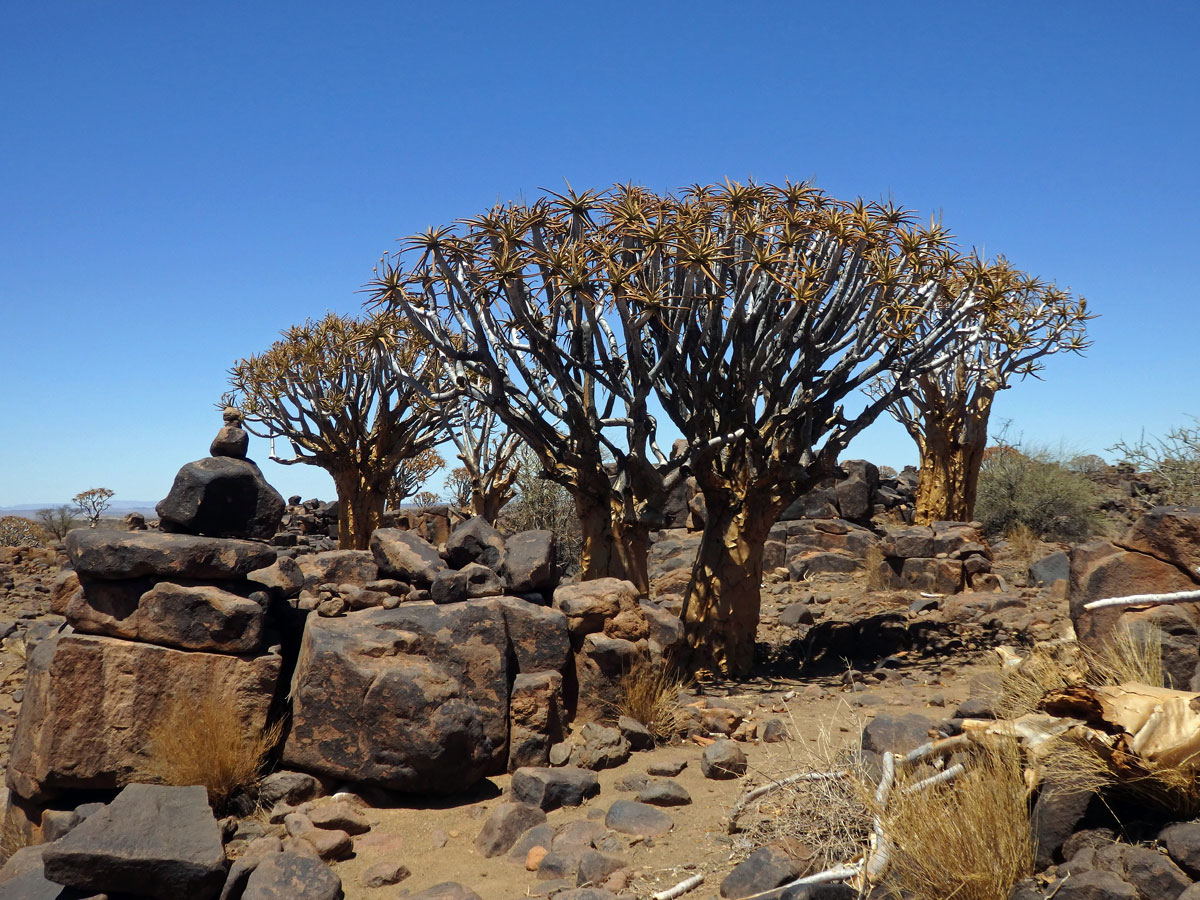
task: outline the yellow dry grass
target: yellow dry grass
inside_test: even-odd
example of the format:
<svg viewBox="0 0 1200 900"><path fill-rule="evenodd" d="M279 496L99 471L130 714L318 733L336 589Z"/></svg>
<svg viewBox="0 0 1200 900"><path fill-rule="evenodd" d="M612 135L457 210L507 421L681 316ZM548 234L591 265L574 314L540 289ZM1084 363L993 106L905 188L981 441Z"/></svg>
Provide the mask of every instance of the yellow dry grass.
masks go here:
<svg viewBox="0 0 1200 900"><path fill-rule="evenodd" d="M687 687L687 681L674 666L667 661L652 662L643 660L635 664L620 680L617 699L612 712L617 716L628 716L646 727L657 742L664 742L686 730L686 720L680 710L679 701L680 693Z"/></svg>
<svg viewBox="0 0 1200 900"><path fill-rule="evenodd" d="M1041 543L1038 535L1034 530L1024 523L1019 523L1014 525L1005 533L1004 538L1013 556L1027 563L1031 562Z"/></svg>
<svg viewBox="0 0 1200 900"><path fill-rule="evenodd" d="M223 812L234 796L257 785L267 755L279 740L283 723L273 723L257 734L247 735L245 726L235 710L214 695L208 695L197 705L190 698L174 700L148 735L149 758L146 774L166 784L179 786L200 785L207 789L210 804L219 812Z"/></svg>
<svg viewBox="0 0 1200 900"><path fill-rule="evenodd" d="M1118 685L1132 682L1157 687L1172 687L1168 673L1164 670L1162 646L1164 635L1159 627L1147 622L1120 622L1113 631L1111 636L1098 651L1085 648L1084 653L1089 666L1089 681L1101 685Z"/></svg>
<svg viewBox="0 0 1200 900"><path fill-rule="evenodd" d="M966 762L966 771L952 783L906 794L901 783L893 791L884 820L884 829L894 842L893 857L883 885L895 896L916 900L1007 900L1013 884L1033 871L1034 852L1029 824L1029 802L1023 778L1020 751L1014 742L1006 741L973 750ZM930 773L926 771L913 773L909 781Z"/></svg>
<svg viewBox="0 0 1200 900"><path fill-rule="evenodd" d="M886 559L882 551L876 546L871 546L864 555L864 567L866 571L865 586L869 591L882 591L891 589L890 581L886 576L884 569Z"/></svg>

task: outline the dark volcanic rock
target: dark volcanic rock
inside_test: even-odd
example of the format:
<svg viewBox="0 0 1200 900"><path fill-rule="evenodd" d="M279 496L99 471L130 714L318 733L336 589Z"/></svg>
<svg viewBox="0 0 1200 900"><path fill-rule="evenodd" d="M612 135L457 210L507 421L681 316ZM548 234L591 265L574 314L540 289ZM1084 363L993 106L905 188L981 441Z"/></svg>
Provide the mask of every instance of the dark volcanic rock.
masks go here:
<svg viewBox="0 0 1200 900"><path fill-rule="evenodd" d="M701 768L705 777L712 779L729 779L741 777L746 772L748 763L744 752L732 740L718 740L703 750L701 761Z"/></svg>
<svg viewBox="0 0 1200 900"><path fill-rule="evenodd" d="M596 795L599 791L599 783L594 771L569 766L556 768L538 767L525 767L517 769L512 775L511 792L519 802L538 807L547 812L565 806L580 806L584 800Z"/></svg>
<svg viewBox="0 0 1200 900"><path fill-rule="evenodd" d="M509 850L524 832L546 821L546 815L544 811L535 806L517 802L506 802L497 806L485 824L475 842L476 847L485 858L497 856Z"/></svg>
<svg viewBox="0 0 1200 900"><path fill-rule="evenodd" d="M545 766L549 761L550 748L563 740L565 714L562 698L562 676L556 672L519 673L514 680L510 694L509 707L510 730L508 771L512 771L525 766Z"/></svg>
<svg viewBox="0 0 1200 900"><path fill-rule="evenodd" d="M107 808L92 815L43 854L46 878L83 891L124 892L165 900L178 900L182 897L204 900L217 897L225 880L226 862L219 827L208 805L205 788L134 784L125 788Z"/></svg>
<svg viewBox="0 0 1200 900"><path fill-rule="evenodd" d="M75 529L68 533L65 543L70 562L81 578L108 579L128 579L150 576L204 580L242 579L252 570L264 568L275 561L276 551L267 545L250 541L189 535L148 532L131 532L103 529Z"/></svg>
<svg viewBox="0 0 1200 900"><path fill-rule="evenodd" d="M65 613L67 620L77 631L143 641L184 649L240 654L252 652L260 647L265 608L256 601L212 585L185 585L136 579L122 582L88 581L69 601Z"/></svg>
<svg viewBox="0 0 1200 900"><path fill-rule="evenodd" d="M242 900L340 900L342 893L341 880L331 869L317 858L295 852L286 851L266 857L261 860L249 877Z"/></svg>
<svg viewBox="0 0 1200 900"><path fill-rule="evenodd" d="M605 825L608 829L626 834L652 836L663 835L673 828L673 821L670 816L655 807L635 801L619 800L612 804L605 818Z"/></svg>
<svg viewBox="0 0 1200 900"><path fill-rule="evenodd" d="M501 597L500 602L508 632L510 644L517 663L517 671L523 673L546 671L563 672L571 658L566 616L562 612L513 597Z"/></svg>
<svg viewBox="0 0 1200 900"><path fill-rule="evenodd" d="M431 591L433 601L438 604L460 603L469 599L497 596L503 594L503 586L499 576L490 568L477 563L470 563L458 570L445 570L439 574L432 584Z"/></svg>
<svg viewBox="0 0 1200 900"><path fill-rule="evenodd" d="M506 579L508 590L514 593L545 592L552 590L558 582L556 539L552 531L544 530L532 530L517 533L505 540L505 556L502 573Z"/></svg>
<svg viewBox="0 0 1200 900"><path fill-rule="evenodd" d="M384 576L399 579L419 587L428 587L446 567L445 563L431 544L416 534L401 529L384 528L377 530L372 534L369 545L380 572Z"/></svg>
<svg viewBox="0 0 1200 900"><path fill-rule="evenodd" d="M503 772L507 763L508 715L508 660L505 627L498 603L494 600L444 606L403 605L394 609L375 608L332 619L308 617L293 683L293 723L284 751L284 761L304 770L412 793L451 794L465 789L490 772Z"/></svg>
<svg viewBox="0 0 1200 900"><path fill-rule="evenodd" d="M156 507L163 530L222 537L270 539L278 530L285 506L283 498L264 478L254 462L229 456L214 456L185 464L179 471L169 493Z"/></svg>
<svg viewBox="0 0 1200 900"><path fill-rule="evenodd" d="M499 572L504 560L506 544L500 532L490 525L482 517L476 516L469 519L454 529L446 543L445 558L451 568L459 569L473 563L487 567L495 572Z"/></svg>
<svg viewBox="0 0 1200 900"><path fill-rule="evenodd" d="M719 892L721 897L734 900L774 889L793 880L801 874L801 867L798 862L780 850L769 846L765 846L757 849L731 871L721 883Z"/></svg>

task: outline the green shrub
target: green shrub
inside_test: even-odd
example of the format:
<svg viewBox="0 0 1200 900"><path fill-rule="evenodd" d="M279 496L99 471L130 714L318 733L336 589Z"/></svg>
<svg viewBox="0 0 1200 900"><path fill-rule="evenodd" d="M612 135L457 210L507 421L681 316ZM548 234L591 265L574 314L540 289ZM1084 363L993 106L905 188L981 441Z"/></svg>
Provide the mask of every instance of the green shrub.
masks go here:
<svg viewBox="0 0 1200 900"><path fill-rule="evenodd" d="M523 449L516 454L515 462L521 466L513 486L517 496L502 509L498 528L507 535L526 530L543 529L552 531L556 536L558 558L570 575L578 570L582 543L582 531L573 497L567 489L553 481L538 476L542 467L532 452Z"/></svg>
<svg viewBox="0 0 1200 900"><path fill-rule="evenodd" d="M1100 523L1099 504L1100 498L1094 485L1087 477L1064 466L1048 451L1037 448L1023 453L1018 447L1003 444L989 449L980 470L975 518L982 522L987 535L1001 535L1023 526L1044 540L1078 541L1085 539L1098 530Z"/></svg>

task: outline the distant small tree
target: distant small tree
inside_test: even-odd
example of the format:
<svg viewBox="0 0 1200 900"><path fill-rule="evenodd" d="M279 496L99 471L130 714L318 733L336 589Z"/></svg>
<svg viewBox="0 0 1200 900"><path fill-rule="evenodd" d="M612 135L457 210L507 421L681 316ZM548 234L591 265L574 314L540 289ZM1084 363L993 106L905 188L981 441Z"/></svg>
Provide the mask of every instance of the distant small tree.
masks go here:
<svg viewBox="0 0 1200 900"><path fill-rule="evenodd" d="M388 494L388 508L394 510L400 508L404 501L415 494L433 474L445 466L445 461L437 452L435 448L429 448L414 457L402 460L396 468Z"/></svg>
<svg viewBox="0 0 1200 900"><path fill-rule="evenodd" d="M471 508L471 478L468 469L462 465L453 469L447 474L444 485L448 501L461 510L467 510Z"/></svg>
<svg viewBox="0 0 1200 900"><path fill-rule="evenodd" d="M79 512L87 519L89 526L93 528L97 526L102 515L109 508L111 499L114 495L114 491L106 488L92 488L76 495L72 500Z"/></svg>
<svg viewBox="0 0 1200 900"><path fill-rule="evenodd" d="M426 490L417 492L413 497L414 504L418 509L422 511L439 503L440 497L438 493Z"/></svg>
<svg viewBox="0 0 1200 900"><path fill-rule="evenodd" d="M502 508L515 496L514 482L518 475L519 466L513 458L521 442L516 433L504 429L494 411L486 408L469 395L459 394L453 404L445 405L446 429L453 442L463 466L453 471L462 473L465 483L462 487L455 485L455 502L463 509L495 526Z"/></svg>
<svg viewBox="0 0 1200 900"><path fill-rule="evenodd" d="M37 511L37 520L45 530L57 540L61 540L65 537L66 533L79 525L79 521L74 514L74 510L69 505L62 505L52 508L44 509Z"/></svg>

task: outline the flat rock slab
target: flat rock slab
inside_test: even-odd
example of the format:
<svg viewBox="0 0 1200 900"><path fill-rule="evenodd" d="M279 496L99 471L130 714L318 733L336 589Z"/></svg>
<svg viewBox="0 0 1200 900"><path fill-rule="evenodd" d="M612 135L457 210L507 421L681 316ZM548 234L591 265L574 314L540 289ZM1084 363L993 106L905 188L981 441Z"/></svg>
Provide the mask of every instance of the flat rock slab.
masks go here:
<svg viewBox="0 0 1200 900"><path fill-rule="evenodd" d="M605 826L610 830L632 835L657 836L667 833L673 828L674 822L669 815L652 806L635 801L620 800L613 803L605 819Z"/></svg>
<svg viewBox="0 0 1200 900"><path fill-rule="evenodd" d="M131 893L160 900L177 900L182 897L206 900L218 897L226 877L226 863L219 826L208 804L206 790L201 786L181 787L135 784L127 786L106 808L93 814L42 854L46 878L82 891Z"/></svg>
<svg viewBox="0 0 1200 900"><path fill-rule="evenodd" d="M664 807L688 805L692 803L692 799L688 791L681 785L674 781L662 779L655 779L638 793L637 800L650 805Z"/></svg>
<svg viewBox="0 0 1200 900"><path fill-rule="evenodd" d="M276 550L262 543L244 540L151 532L129 532L106 529L75 529L68 533L65 544L72 566L81 578L126 579L150 576L198 579L242 579L251 571L271 565L276 559Z"/></svg>
<svg viewBox="0 0 1200 900"><path fill-rule="evenodd" d="M176 584L148 579L135 579L127 581L87 581L69 600L65 613L68 622L79 631L187 649L238 654L254 652L260 647L265 608L254 600L213 585Z"/></svg>
<svg viewBox="0 0 1200 900"><path fill-rule="evenodd" d="M308 617L292 687L293 723L284 751L285 763L304 770L409 793L448 794L463 791L487 774L506 770L508 731L508 656L504 619L495 600L445 606L404 605L394 609L370 609L337 618Z"/></svg>
<svg viewBox="0 0 1200 900"><path fill-rule="evenodd" d="M537 807L547 812L565 806L580 806L584 800L596 795L600 790L598 779L594 772L570 766L557 768L541 767L520 767L512 774L511 787L513 795L518 801Z"/></svg>
<svg viewBox="0 0 1200 900"><path fill-rule="evenodd" d="M75 789L114 789L147 778L147 738L173 701L199 705L205 697L214 697L237 712L248 738L262 731L281 670L281 657L271 654L251 658L175 650L155 645L79 634L61 634L39 642L29 657L24 697L14 734L7 776L9 786L29 800Z"/></svg>
<svg viewBox="0 0 1200 900"><path fill-rule="evenodd" d="M311 856L287 851L264 857L250 875L241 900L341 900L343 895L341 880L327 865Z"/></svg>
<svg viewBox="0 0 1200 900"><path fill-rule="evenodd" d="M447 566L438 553L428 541L409 531L392 528L376 529L370 539L369 546L381 574L386 577L397 578L420 587L428 587Z"/></svg>

